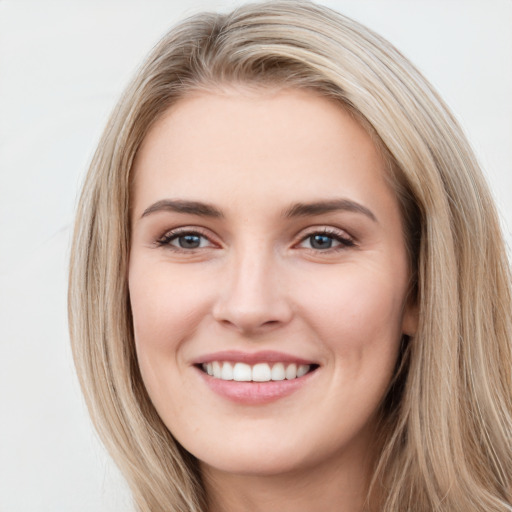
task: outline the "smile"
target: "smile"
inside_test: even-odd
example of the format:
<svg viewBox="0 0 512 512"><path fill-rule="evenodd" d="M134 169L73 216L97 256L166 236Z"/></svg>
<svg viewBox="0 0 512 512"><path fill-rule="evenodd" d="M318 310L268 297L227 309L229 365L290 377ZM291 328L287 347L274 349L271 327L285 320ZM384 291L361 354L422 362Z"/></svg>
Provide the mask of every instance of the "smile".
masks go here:
<svg viewBox="0 0 512 512"><path fill-rule="evenodd" d="M235 350L228 350L207 354L203 354L192 361L193 366L203 382L216 394L235 403L245 405L261 405L276 401L298 391L309 383L315 381L321 365L317 361L282 352L265 350L256 352L250 352Z"/></svg>
<svg viewBox="0 0 512 512"><path fill-rule="evenodd" d="M293 380L302 377L314 369L318 365L304 364L286 363L282 362L249 364L241 362L216 361L201 364L201 369L210 376L214 378L226 381L249 382L263 382Z"/></svg>

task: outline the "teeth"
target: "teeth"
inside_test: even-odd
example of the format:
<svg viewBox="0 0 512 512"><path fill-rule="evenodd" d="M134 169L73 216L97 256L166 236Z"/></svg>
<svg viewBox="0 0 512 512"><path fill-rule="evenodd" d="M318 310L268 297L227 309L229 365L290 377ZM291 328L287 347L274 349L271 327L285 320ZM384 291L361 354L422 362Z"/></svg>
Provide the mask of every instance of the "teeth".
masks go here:
<svg viewBox="0 0 512 512"><path fill-rule="evenodd" d="M297 376L297 368L296 364L292 363L293 364L288 365L285 372L285 376L287 380L295 379Z"/></svg>
<svg viewBox="0 0 512 512"><path fill-rule="evenodd" d="M311 367L310 365L297 365L293 363L285 365L284 363L274 363L272 366L267 363L259 363L252 366L248 364L239 362L235 363L215 361L214 362L206 363L202 365L203 370L209 375L222 380L231 380L243 382L250 382L248 381L261 382L291 380L301 377L308 373Z"/></svg>
<svg viewBox="0 0 512 512"><path fill-rule="evenodd" d="M213 364L213 376L217 378L221 378L222 368L221 364L217 361L214 361Z"/></svg>
<svg viewBox="0 0 512 512"><path fill-rule="evenodd" d="M242 363L235 363L233 370L233 379L236 381L252 381L252 374L250 365ZM223 364L229 364L228 362Z"/></svg>
<svg viewBox="0 0 512 512"><path fill-rule="evenodd" d="M253 366L252 371L252 380L259 382L266 382L271 380L271 369L269 365L265 363L260 363Z"/></svg>
<svg viewBox="0 0 512 512"><path fill-rule="evenodd" d="M273 365L271 372L271 380L276 381L284 380L285 378L285 369L283 363L277 363Z"/></svg>
<svg viewBox="0 0 512 512"><path fill-rule="evenodd" d="M309 370L309 365L300 365L297 370L297 377L301 377L306 374Z"/></svg>
<svg viewBox="0 0 512 512"><path fill-rule="evenodd" d="M221 377L222 380L233 380L233 366L228 362L224 362L222 366Z"/></svg>

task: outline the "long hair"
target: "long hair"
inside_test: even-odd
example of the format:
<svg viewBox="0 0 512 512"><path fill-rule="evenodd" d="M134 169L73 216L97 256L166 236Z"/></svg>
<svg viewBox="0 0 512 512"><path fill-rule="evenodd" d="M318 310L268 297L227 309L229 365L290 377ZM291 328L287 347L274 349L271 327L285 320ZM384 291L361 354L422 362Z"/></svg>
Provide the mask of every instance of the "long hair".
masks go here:
<svg viewBox="0 0 512 512"><path fill-rule="evenodd" d="M335 100L355 116L372 137L388 163L389 177L400 203L413 272L415 298L419 312L418 334L403 341L397 372L382 406L381 449L369 490L368 508L386 512L426 511L495 512L511 511L512 445L512 310L510 269L495 207L474 155L454 117L427 81L393 46L367 28L331 10L306 1L283 1L245 5L228 14L202 13L177 24L153 50L121 98L108 123L85 180L77 212L70 268L69 311L71 337L76 367L91 416L103 442L126 477L140 512L204 511L206 500L196 460L175 441L150 402L137 366L127 285L127 265L130 242L130 188L134 156L152 124L173 104L192 91L209 90L231 84L306 89Z"/></svg>

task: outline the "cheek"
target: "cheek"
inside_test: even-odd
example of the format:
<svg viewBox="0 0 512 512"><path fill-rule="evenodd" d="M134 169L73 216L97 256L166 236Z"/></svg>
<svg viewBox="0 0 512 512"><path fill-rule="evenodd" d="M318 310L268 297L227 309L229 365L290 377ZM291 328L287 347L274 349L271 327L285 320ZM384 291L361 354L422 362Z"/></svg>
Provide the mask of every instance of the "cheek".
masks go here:
<svg viewBox="0 0 512 512"><path fill-rule="evenodd" d="M209 301L203 290L188 279L186 275L175 270L171 273L168 264L139 265L136 260L130 263L129 280L129 290L133 321L136 353L143 381L154 403L158 405L169 383L167 379L179 379L183 368L179 361L182 353L181 348L199 327L209 308Z"/></svg>
<svg viewBox="0 0 512 512"><path fill-rule="evenodd" d="M395 369L402 335L401 328L403 289L382 273L371 272L367 267L360 272L355 268L330 280L328 289L317 290L313 294L314 282L309 286L310 294L303 294L304 316L309 325L308 330L316 336L316 343L322 346L325 354L325 370L330 375L331 409L326 415L333 432L337 425L343 425L343 433L354 433L373 417L387 390ZM351 411L351 418L346 418L346 411Z"/></svg>
<svg viewBox="0 0 512 512"><path fill-rule="evenodd" d="M163 350L171 344L173 340L178 340L185 335L190 326L205 308L206 299L204 293L200 293L200 288L191 283L179 272L170 272L163 266L154 266L150 269L136 263L130 264L129 281L129 289L135 336L138 344L142 346L152 346Z"/></svg>
<svg viewBox="0 0 512 512"><path fill-rule="evenodd" d="M372 271L372 267L354 268L347 268L343 271L331 276L330 280L324 280L329 286L321 286L319 280L307 282L301 295L302 315L318 338L334 356L342 356L331 359L357 370L365 363L378 365L380 359L385 358L387 367L394 360L401 335L403 298L405 285L382 272Z"/></svg>

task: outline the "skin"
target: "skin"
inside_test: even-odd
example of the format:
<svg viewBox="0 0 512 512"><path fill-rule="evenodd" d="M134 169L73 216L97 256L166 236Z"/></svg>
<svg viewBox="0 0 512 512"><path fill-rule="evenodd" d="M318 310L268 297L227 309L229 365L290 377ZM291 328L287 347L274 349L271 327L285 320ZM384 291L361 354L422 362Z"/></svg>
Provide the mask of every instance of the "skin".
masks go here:
<svg viewBox="0 0 512 512"><path fill-rule="evenodd" d="M398 202L386 179L385 163L365 130L336 103L306 91L233 88L186 96L153 125L136 156L132 208L132 241L129 270L129 284L137 354L144 383L161 418L178 441L200 461L212 511L357 511L361 510L373 458L377 411L392 376L402 335L415 333L416 312L406 299L410 274ZM212 392L192 362L206 353L233 349L249 353L262 350L275 350L316 362L319 366L302 387L290 395L262 405L238 404ZM366 208L370 213L354 208L292 216L283 215L293 204L344 199ZM166 199L207 203L223 213L221 217L159 209L143 214L152 205ZM199 232L199 249L179 248L182 232ZM318 248L311 236L322 233L331 248Z"/></svg>

